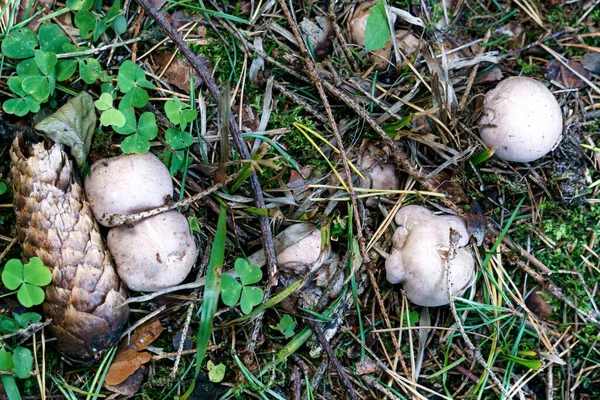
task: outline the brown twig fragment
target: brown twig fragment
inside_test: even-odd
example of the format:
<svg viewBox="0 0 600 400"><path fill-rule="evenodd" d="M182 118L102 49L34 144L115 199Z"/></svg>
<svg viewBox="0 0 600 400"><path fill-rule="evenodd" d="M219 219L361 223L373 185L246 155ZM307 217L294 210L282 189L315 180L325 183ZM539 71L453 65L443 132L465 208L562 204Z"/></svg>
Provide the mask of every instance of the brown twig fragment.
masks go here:
<svg viewBox="0 0 600 400"><path fill-rule="evenodd" d="M341 364L337 358L330 344L326 338L321 327L313 320L311 315L308 315L307 322L311 327L317 339L323 347L327 354L331 362L334 366L347 391L350 398L354 400L358 400L358 398L349 378L347 372Z"/></svg>

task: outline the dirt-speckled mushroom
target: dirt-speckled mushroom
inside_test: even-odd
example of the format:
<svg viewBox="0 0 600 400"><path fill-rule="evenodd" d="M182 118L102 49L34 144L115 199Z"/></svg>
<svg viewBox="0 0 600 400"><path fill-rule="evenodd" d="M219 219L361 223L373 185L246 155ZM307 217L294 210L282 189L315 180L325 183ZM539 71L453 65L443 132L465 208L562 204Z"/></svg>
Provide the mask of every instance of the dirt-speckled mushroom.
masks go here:
<svg viewBox="0 0 600 400"><path fill-rule="evenodd" d="M117 266L117 271L121 278L131 290L140 291L155 291L174 286L180 283L185 279L196 262L197 250L194 240L190 232L187 219L176 211L170 211L139 221L131 230L125 226L112 228L108 233L107 243Z"/></svg>
<svg viewBox="0 0 600 400"><path fill-rule="evenodd" d="M90 173L85 183L85 188L95 217L101 225L110 227L115 225L108 220L112 214L133 214L165 205L167 196L172 196L173 186L169 171L161 161L151 153L140 155L136 154L130 155L123 155L113 158L100 160L92 165Z"/></svg>
<svg viewBox="0 0 600 400"><path fill-rule="evenodd" d="M469 237L463 220L459 217L446 215L438 216L424 207L413 205L409 205L399 210L395 217L398 227L393 237L393 249L385 264L387 278L390 283L402 283L408 299L415 304L423 306L441 306L449 303L447 284L447 263L450 262L450 279L453 296L461 296L472 285L474 276L474 260L472 254L465 247L469 242ZM458 235L454 256L449 261L451 229Z"/></svg>
<svg viewBox="0 0 600 400"><path fill-rule="evenodd" d="M561 109L554 95L541 83L533 79L524 77L511 77L502 81L492 90L485 95L484 104L484 116L479 120L481 137L487 146L496 148L495 154L504 160L518 162L529 162L537 160L550 152L560 139L563 128L563 123Z"/></svg>

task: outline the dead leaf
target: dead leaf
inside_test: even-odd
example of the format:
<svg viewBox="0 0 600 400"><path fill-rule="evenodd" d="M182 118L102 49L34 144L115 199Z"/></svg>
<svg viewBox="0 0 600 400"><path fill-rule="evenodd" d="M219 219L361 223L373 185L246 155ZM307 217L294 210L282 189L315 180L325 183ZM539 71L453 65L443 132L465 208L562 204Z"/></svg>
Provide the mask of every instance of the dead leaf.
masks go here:
<svg viewBox="0 0 600 400"><path fill-rule="evenodd" d="M167 68L164 74L165 79L169 84L174 85L188 94L190 89L190 71L192 68L188 61L177 56L173 60ZM174 52L167 52L156 57L155 61L155 65L159 72L161 72L174 54ZM202 81L197 71L193 70L195 88L199 87Z"/></svg>
<svg viewBox="0 0 600 400"><path fill-rule="evenodd" d="M571 71L570 69L557 61L552 61L546 64L546 75L547 79L554 80L569 89L575 89L585 86L585 82ZM567 63L569 67L575 71L580 75L587 79L589 77L589 73L582 65L582 64L576 61L569 60Z"/></svg>
<svg viewBox="0 0 600 400"><path fill-rule="evenodd" d="M471 205L471 209L467 215L466 221L467 223L467 232L475 238L478 246L481 246L485 237L485 233L487 226L487 219L483 210L477 201L473 201L470 205Z"/></svg>
<svg viewBox="0 0 600 400"><path fill-rule="evenodd" d="M71 99L63 106L50 116L44 119L34 127L35 129L42 132L56 143L62 144L71 148L71 154L75 159L79 167L83 166L87 158L90 148L92 136L96 125L96 115L93 101L91 96L86 92L81 92L78 96Z"/></svg>
<svg viewBox="0 0 600 400"><path fill-rule="evenodd" d="M164 329L158 319L154 318L137 328L128 340L124 340L121 344L105 378L106 385L114 386L122 384L144 364L148 362L152 357L150 353L142 351L146 349L152 342L158 338Z"/></svg>
<svg viewBox="0 0 600 400"><path fill-rule="evenodd" d="M592 51L593 52L588 52L582 56L581 61L582 66L587 70L591 72L596 74L600 73L600 53Z"/></svg>
<svg viewBox="0 0 600 400"><path fill-rule="evenodd" d="M116 355L106 376L105 381L107 385L117 385L123 382L140 368L144 364L148 362L152 357L150 353L146 352L141 352L131 349L127 349L126 351L120 352Z"/></svg>
<svg viewBox="0 0 600 400"><path fill-rule="evenodd" d="M133 397L138 391L140 387L146 373L146 369L143 367L138 369L124 381L117 385L105 385L106 388L111 391L119 394L123 396L127 399Z"/></svg>

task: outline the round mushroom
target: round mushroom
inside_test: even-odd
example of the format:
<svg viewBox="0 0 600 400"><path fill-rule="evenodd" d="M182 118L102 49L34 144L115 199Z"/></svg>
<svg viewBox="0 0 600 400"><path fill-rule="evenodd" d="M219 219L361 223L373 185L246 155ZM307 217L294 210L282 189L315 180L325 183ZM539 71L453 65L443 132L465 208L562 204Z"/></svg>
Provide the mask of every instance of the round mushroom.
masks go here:
<svg viewBox="0 0 600 400"><path fill-rule="evenodd" d="M90 173L85 183L85 189L89 199L93 213L98 222L104 226L111 227L115 225L108 219L114 214L121 214L125 215L137 213L162 206L166 203L166 199L173 194L173 186L170 174L165 165L154 155L150 153L141 155L135 154L118 156L113 158L100 160L92 165Z"/></svg>
<svg viewBox="0 0 600 400"><path fill-rule="evenodd" d="M369 144L363 151L360 158L358 167L365 179L360 178L359 187L381 190L398 190L400 187L400 183L396 169L393 163L386 162L387 156L384 150L373 144ZM376 197L368 197L365 203L369 207L374 207L377 203Z"/></svg>
<svg viewBox="0 0 600 400"><path fill-rule="evenodd" d="M449 303L447 284L447 263L450 262L450 280L452 288L452 296L462 296L467 289L472 285L475 273L473 256L465 247L469 242L469 238L464 221L460 217L446 215L438 216L426 208L415 205L409 205L399 210L395 217L398 227L393 237L393 249L385 264L387 279L392 284L402 283L408 299L416 305L427 306L441 306ZM450 251L449 247L451 230L458 234L458 240L454 247L456 251L452 259L448 260Z"/></svg>
<svg viewBox="0 0 600 400"><path fill-rule="evenodd" d="M122 226L113 228L108 232L107 244L114 258L119 276L132 291L156 291L180 284L187 276L195 264L197 256L197 250L195 242L190 232L187 219L176 211L170 211L139 221L132 229Z"/></svg>
<svg viewBox="0 0 600 400"><path fill-rule="evenodd" d="M481 137L488 147L496 147L495 154L504 160L518 162L529 162L537 160L549 153L558 142L562 134L563 124L561 109L553 94L541 83L533 79L524 77L511 77L502 81L492 90L485 95L484 104L484 116L479 120Z"/></svg>

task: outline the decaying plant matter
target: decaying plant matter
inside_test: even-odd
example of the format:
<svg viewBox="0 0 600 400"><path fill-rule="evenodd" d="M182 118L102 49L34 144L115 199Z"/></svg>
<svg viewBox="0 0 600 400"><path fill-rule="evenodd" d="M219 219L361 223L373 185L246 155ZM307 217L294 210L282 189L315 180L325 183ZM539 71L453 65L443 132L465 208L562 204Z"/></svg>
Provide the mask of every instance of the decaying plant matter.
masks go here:
<svg viewBox="0 0 600 400"><path fill-rule="evenodd" d="M101 356L103 351L117 342L127 321L129 312L128 307L122 305L126 298L124 289L115 271L111 256L102 238L82 188L76 177L72 163L60 144L50 145L43 142L34 145L18 137L13 142L10 152L12 162L11 177L14 190L14 203L17 221L16 228L25 258L38 257L53 271L52 283L46 287L46 300L43 305L44 314L53 320L50 329L56 338L59 349L68 359L81 364L91 364Z"/></svg>

